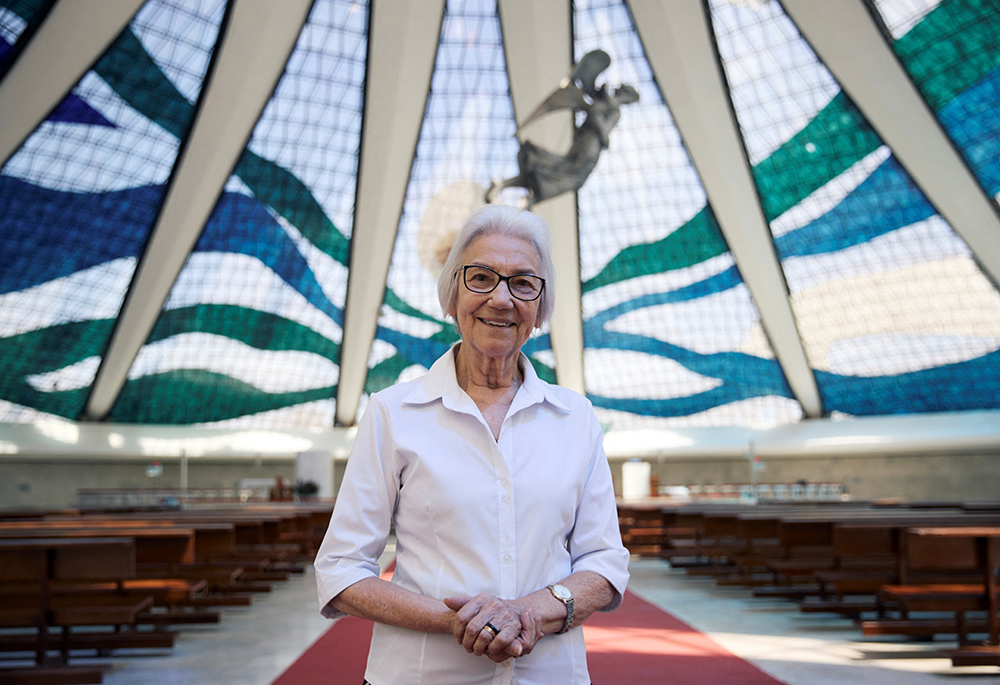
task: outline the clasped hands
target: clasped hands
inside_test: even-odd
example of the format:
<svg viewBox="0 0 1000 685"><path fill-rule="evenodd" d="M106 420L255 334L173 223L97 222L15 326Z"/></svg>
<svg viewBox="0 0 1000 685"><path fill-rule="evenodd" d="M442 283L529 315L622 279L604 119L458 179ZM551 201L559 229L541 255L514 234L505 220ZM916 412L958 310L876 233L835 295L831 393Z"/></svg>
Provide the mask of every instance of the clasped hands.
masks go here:
<svg viewBox="0 0 1000 685"><path fill-rule="evenodd" d="M507 659L520 657L530 653L542 634L542 619L530 610L519 606L515 601L500 599L488 593L483 593L473 597L453 597L444 599L445 606L455 612L451 619L452 631L457 641L469 652L478 655L486 655L495 662L499 663ZM497 631L495 636L487 624Z"/></svg>

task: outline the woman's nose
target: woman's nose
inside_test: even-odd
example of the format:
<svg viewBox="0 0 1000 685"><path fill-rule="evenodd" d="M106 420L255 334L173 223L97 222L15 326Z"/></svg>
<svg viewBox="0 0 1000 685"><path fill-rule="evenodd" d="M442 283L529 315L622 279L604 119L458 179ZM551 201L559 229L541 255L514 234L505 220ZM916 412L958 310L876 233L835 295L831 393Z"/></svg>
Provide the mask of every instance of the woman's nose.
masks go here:
<svg viewBox="0 0 1000 685"><path fill-rule="evenodd" d="M491 301L504 304L512 304L514 299L509 289L509 282L503 279L491 293Z"/></svg>

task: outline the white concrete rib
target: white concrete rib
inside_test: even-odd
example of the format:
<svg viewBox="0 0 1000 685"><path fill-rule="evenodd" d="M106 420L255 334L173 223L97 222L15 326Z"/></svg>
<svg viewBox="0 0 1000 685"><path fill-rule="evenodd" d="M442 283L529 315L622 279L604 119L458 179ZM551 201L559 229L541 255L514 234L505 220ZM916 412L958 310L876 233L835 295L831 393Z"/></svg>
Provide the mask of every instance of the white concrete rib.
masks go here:
<svg viewBox="0 0 1000 685"><path fill-rule="evenodd" d="M107 416L124 384L131 365L157 319L175 281L198 238L282 72L312 5L311 0L287 0L279 4L263 0L237 0L229 10L229 21L220 40L192 130L175 167L167 195L124 302L112 339L100 366L85 411L85 418L99 421Z"/></svg>
<svg viewBox="0 0 1000 685"><path fill-rule="evenodd" d="M815 379L804 351L789 300L789 295L758 196L713 46L713 38L701 0L629 0L629 5L657 82L703 183L710 203L744 280L760 313L762 325L794 395L808 418L822 417L823 409Z"/></svg>
<svg viewBox="0 0 1000 685"><path fill-rule="evenodd" d="M385 292L385 286L413 158L420 131L434 63L444 8L444 0L428 0L416 3L405 0L381 0L372 5L369 40L369 59L365 95L363 131L347 296L336 409L337 424L348 426L354 424L368 369L368 361Z"/></svg>

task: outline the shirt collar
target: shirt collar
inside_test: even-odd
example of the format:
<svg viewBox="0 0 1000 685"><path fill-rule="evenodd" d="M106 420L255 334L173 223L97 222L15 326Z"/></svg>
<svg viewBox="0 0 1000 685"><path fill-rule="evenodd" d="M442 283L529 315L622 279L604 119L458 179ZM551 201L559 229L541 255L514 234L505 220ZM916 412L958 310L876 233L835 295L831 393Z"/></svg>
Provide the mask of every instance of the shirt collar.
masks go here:
<svg viewBox="0 0 1000 685"><path fill-rule="evenodd" d="M404 402L411 404L425 404L440 399L446 408L461 411L471 400L458 384L455 363L455 351L460 342L453 346L433 364L427 374L414 382L414 389L404 398ZM526 355L520 351L519 362L524 377L521 389L526 392L517 394L512 410L516 411L533 404L547 403L563 413L569 413L569 408L553 390L552 386L540 379Z"/></svg>

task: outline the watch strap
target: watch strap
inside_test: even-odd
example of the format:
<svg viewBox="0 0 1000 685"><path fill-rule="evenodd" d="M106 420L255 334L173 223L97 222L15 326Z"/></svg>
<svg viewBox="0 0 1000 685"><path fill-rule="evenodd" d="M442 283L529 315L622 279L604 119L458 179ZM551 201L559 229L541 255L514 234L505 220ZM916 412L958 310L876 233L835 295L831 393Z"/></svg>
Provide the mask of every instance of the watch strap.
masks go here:
<svg viewBox="0 0 1000 685"><path fill-rule="evenodd" d="M560 601L566 606L567 612L563 627L559 630L557 634L562 634L568 632L572 626L574 610L574 599L568 589L561 585L559 587L569 598L561 596L556 590L556 583L547 587L553 596Z"/></svg>

